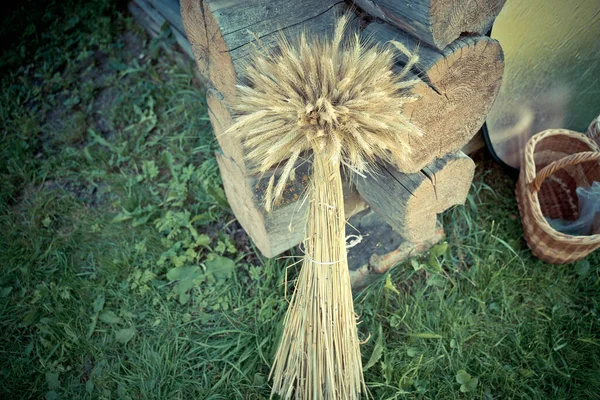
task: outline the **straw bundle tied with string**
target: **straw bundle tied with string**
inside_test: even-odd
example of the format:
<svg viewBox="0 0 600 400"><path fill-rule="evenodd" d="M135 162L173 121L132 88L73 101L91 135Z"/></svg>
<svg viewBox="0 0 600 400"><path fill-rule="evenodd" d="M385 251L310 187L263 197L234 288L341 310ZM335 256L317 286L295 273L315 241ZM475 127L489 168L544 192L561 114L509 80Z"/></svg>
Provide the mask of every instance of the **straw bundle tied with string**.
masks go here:
<svg viewBox="0 0 600 400"><path fill-rule="evenodd" d="M246 149L246 157L254 173L261 174L274 167L283 167L277 179L272 174L266 193L265 208L269 210L278 203L297 162L303 157L312 161L312 178L307 195L310 202L302 268L284 322L284 329L271 372L273 383L272 393L287 399L359 399L361 392L366 394L347 260L341 167L358 174L368 173L371 165L379 159L401 166L406 165L410 139L421 135L402 112L403 106L414 99L406 92L415 82L406 79L407 73L417 60L417 56L397 42L391 42L394 47L373 45L354 35L346 34L349 17L343 16L337 23L332 38L320 38L304 33L293 44L283 36L279 38L277 51L255 47L246 68L248 84L238 86L238 99L231 106L237 114L236 122L224 133L240 136ZM397 50L410 60L398 74L392 71Z"/></svg>

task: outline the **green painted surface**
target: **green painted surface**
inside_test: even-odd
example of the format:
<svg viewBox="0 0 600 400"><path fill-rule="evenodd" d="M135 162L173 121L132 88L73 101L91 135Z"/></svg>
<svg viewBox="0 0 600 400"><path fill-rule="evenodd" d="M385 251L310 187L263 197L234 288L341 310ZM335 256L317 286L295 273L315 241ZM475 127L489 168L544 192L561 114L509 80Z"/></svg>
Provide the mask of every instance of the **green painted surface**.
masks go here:
<svg viewBox="0 0 600 400"><path fill-rule="evenodd" d="M600 113L600 0L579 0L568 2L561 0L508 0L494 25L492 36L500 42L505 53L506 66L503 84L499 95L487 121L492 140L497 144L497 149L512 165L519 160L520 150L531 135L548 128L566 128L583 132L595 116Z"/></svg>

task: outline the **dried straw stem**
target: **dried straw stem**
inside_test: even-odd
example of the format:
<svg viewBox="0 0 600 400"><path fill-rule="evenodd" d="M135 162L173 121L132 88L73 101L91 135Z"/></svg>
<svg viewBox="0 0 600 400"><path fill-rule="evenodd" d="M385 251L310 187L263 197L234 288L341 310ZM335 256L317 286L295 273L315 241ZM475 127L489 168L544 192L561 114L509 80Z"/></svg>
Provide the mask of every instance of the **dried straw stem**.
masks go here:
<svg viewBox="0 0 600 400"><path fill-rule="evenodd" d="M345 219L339 154L328 155L324 152L314 151L312 195L310 206L304 262L284 322L284 330L271 373L273 377L273 394L279 394L284 399L359 399L361 391L366 392L362 371L361 357L349 275L345 242Z"/></svg>

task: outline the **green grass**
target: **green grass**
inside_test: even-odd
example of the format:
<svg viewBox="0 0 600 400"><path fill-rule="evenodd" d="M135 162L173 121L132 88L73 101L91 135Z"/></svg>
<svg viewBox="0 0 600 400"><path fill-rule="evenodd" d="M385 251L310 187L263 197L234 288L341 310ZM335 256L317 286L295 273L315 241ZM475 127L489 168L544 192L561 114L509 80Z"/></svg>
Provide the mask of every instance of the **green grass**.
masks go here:
<svg viewBox="0 0 600 400"><path fill-rule="evenodd" d="M0 117L3 128L0 140L0 367L1 398L122 399L268 399L268 374L285 308L285 272L293 261L262 259L238 226L224 199L203 94L194 83L190 69L179 68L133 24L122 5L102 0L81 3L56 2L17 4L0 31L2 41ZM482 160L467 205L450 210L443 216L448 236L446 245L437 246L431 253L402 264L356 295L361 337L371 339L362 348L368 385L375 399L411 398L442 399L592 399L600 394L600 260L597 254L575 265L549 266L533 259L522 240L512 182Z"/></svg>

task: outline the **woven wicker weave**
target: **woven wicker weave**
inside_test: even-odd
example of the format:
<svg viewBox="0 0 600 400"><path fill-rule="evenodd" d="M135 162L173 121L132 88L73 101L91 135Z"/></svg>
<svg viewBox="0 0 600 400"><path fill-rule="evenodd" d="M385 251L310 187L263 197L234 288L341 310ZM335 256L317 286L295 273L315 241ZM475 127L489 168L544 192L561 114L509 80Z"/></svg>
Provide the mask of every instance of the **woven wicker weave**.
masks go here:
<svg viewBox="0 0 600 400"><path fill-rule="evenodd" d="M594 119L588 128L586 132L586 135L593 140L594 140L597 145L600 146L600 115Z"/></svg>
<svg viewBox="0 0 600 400"><path fill-rule="evenodd" d="M555 264L563 264L579 260L600 247L600 232L586 236L572 236L557 231L550 226L545 217L575 221L579 216L577 187L590 187L594 181L600 181L600 148L591 140L583 134L563 129L550 129L537 134L530 139L526 146L516 191L520 214L526 240L534 255L547 262Z"/></svg>

